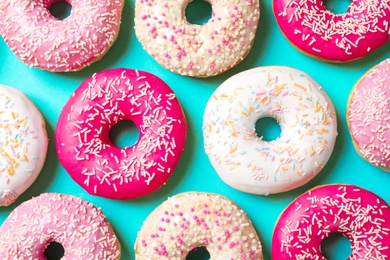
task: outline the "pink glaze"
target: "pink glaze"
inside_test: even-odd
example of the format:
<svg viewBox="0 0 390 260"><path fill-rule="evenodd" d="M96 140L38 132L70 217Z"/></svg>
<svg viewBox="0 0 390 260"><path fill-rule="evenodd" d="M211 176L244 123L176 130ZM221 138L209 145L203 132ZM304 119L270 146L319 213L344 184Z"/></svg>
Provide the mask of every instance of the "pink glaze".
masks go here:
<svg viewBox="0 0 390 260"><path fill-rule="evenodd" d="M82 259L95 259L116 260L120 260L120 244L112 228L100 209L96 208L91 204L79 198L67 195L52 193L46 193L31 199L23 203L14 210L4 222L0 229L0 259L23 259L46 260L44 252L51 242L56 242L62 245L64 249L64 253L63 260Z"/></svg>
<svg viewBox="0 0 390 260"><path fill-rule="evenodd" d="M57 72L78 70L100 59L102 55L106 53L116 39L119 30L121 13L124 4L124 0L64 0L73 6L70 16L62 21L51 15L49 9L51 5L62 0L28 0L22 1L4 0L0 2L0 33L4 38L8 45L21 61L31 67L36 67L45 70Z"/></svg>
<svg viewBox="0 0 390 260"><path fill-rule="evenodd" d="M290 42L307 54L327 61L336 62L344 62L354 60L362 57L381 46L387 43L389 36L390 0L352 0L348 10L343 14L335 14L326 9L322 0L273 0L273 7L276 19L282 31Z"/></svg>
<svg viewBox="0 0 390 260"><path fill-rule="evenodd" d="M348 109L348 121L350 130L354 143L360 154L372 164L381 167L390 168L390 106L389 102L390 98L390 59L387 59L367 72L358 82L351 93L350 101Z"/></svg>
<svg viewBox="0 0 390 260"><path fill-rule="evenodd" d="M80 85L65 106L58 121L56 132L56 143L59 160L74 180L91 194L114 199L132 199L149 194L157 189L167 181L177 164L185 145L187 124L185 117L178 100L170 88L160 79L153 75L146 72L120 68L103 71L95 74ZM139 140L132 147L120 148L116 147L109 139L109 130L117 123L123 120L131 120L137 126L140 133Z"/></svg>
<svg viewBox="0 0 390 260"><path fill-rule="evenodd" d="M186 192L174 196L165 201L150 214L144 222L139 232L135 245L135 260L165 259L186 260L189 252L193 249L199 247L205 247L210 255L210 259L236 260L263 259L262 248L258 235L251 221L244 211L236 204L232 201L220 195L198 192Z"/></svg>
<svg viewBox="0 0 390 260"><path fill-rule="evenodd" d="M272 255L273 259L319 259L326 260L321 252L321 243L323 239L334 233L341 233L351 241L352 252L348 260L359 259L388 259L390 256L390 241L389 237L390 227L390 209L388 204L379 197L371 192L352 185L326 185L311 190L299 197L289 205L281 215L275 227L272 242Z"/></svg>

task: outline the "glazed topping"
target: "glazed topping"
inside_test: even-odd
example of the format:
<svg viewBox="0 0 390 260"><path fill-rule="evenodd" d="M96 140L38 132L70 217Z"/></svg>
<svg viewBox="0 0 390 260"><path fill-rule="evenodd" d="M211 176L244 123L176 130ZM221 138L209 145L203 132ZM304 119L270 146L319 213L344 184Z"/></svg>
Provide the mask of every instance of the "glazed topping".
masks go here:
<svg viewBox="0 0 390 260"><path fill-rule="evenodd" d="M390 138L390 119L389 110L390 106L389 102L390 94L390 59L387 59L369 71L357 84L353 90L349 106L348 118L350 125L350 131L360 150L360 151L367 160L374 165L389 168L390 166L390 149L387 143Z"/></svg>
<svg viewBox="0 0 390 260"><path fill-rule="evenodd" d="M390 1L353 0L345 14L335 14L325 8L322 0L274 0L274 7L275 15L282 30L290 41L307 53L332 61L346 61L355 59L365 55L387 42L389 37L389 29L388 18L390 14Z"/></svg>
<svg viewBox="0 0 390 260"><path fill-rule="evenodd" d="M190 192L180 194L170 198L149 215L139 233L136 243L136 255L137 259L160 259L156 257L159 256L163 259L186 259L187 254L193 249L199 247L206 247L211 257L227 257L224 259L262 259L261 246L258 236L251 222L244 211L227 198L212 194Z"/></svg>
<svg viewBox="0 0 390 260"><path fill-rule="evenodd" d="M204 116L203 130L205 142L205 150L217 172L226 183L240 190L256 194L264 194L282 192L304 184L320 172L331 155L337 133L337 127L335 111L331 102L320 86L305 73L291 68L274 66L276 67L261 67L237 74L223 83L214 93L207 104ZM257 136L254 127L257 119L271 116L277 120L281 128L281 135L276 140L268 142L263 140Z"/></svg>
<svg viewBox="0 0 390 260"><path fill-rule="evenodd" d="M323 239L334 233L340 233L350 239L352 247L352 256L348 259L386 259L390 254L390 241L388 237L390 230L390 224L388 220L390 217L390 209L387 203L377 196L370 192L352 185L330 185L320 187L306 193L297 199L282 213L276 226L273 241L273 258L278 259L286 259L286 257L293 259L323 259L320 248Z"/></svg>
<svg viewBox="0 0 390 260"><path fill-rule="evenodd" d="M60 160L72 177L90 193L106 197L121 199L127 199L145 195L158 188L165 183L173 171L184 148L186 133L186 121L182 110L175 95L167 85L156 77L148 73L124 69L115 69L97 73L82 83L72 96L62 111L57 129L58 134L57 144ZM121 120L132 120L140 131L140 137L134 146L122 148L117 147L109 140L109 129Z"/></svg>
<svg viewBox="0 0 390 260"><path fill-rule="evenodd" d="M0 15L1 19L0 28L0 33L4 38L6 42L11 49L18 57L23 62L29 66L51 71L68 71L80 69L99 59L115 41L119 30L120 20L123 4L123 0L95 0L69 1L73 7L70 16L63 20L59 20L51 15L49 9L52 4L59 1L47 0L7 1L0 1Z"/></svg>
<svg viewBox="0 0 390 260"><path fill-rule="evenodd" d="M260 10L258 0L234 0L210 1L213 10L211 19L204 25L189 24L184 16L186 6L190 1L181 0L159 1L136 0L135 28L137 36L146 51L158 61L162 66L179 74L192 76L205 77L216 75L232 67L242 60L250 49L256 33Z"/></svg>
<svg viewBox="0 0 390 260"><path fill-rule="evenodd" d="M119 259L120 253L120 246L113 230L110 225L106 220L100 209L93 207L93 205L81 199L72 196L52 193L46 193L23 203L14 210L5 221L0 229L0 255L1 259L10 259L11 257L19 259L46 259L43 255L45 248L52 242L56 242L60 244L64 247L65 255L68 259L100 259L115 260Z"/></svg>
<svg viewBox="0 0 390 260"><path fill-rule="evenodd" d="M6 206L15 201L17 197L29 187L34 181L40 172L45 160L48 142L45 127L45 123L40 113L31 101L21 92L16 89L2 85L0 85L0 160L0 206Z"/></svg>

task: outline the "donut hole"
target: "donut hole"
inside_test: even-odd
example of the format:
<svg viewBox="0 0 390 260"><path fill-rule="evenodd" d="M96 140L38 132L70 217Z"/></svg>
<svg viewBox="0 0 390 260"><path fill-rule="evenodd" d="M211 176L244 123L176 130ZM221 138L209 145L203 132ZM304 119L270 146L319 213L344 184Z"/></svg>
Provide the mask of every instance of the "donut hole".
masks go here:
<svg viewBox="0 0 390 260"><path fill-rule="evenodd" d="M322 241L321 246L321 250L325 258L329 260L340 259L348 259L351 255L352 251L351 242L350 240L340 233L336 233L330 235Z"/></svg>
<svg viewBox="0 0 390 260"><path fill-rule="evenodd" d="M121 120L111 128L109 133L109 137L111 141L116 147L123 148L130 147L134 145L138 140L140 135L139 130L135 124L130 120Z"/></svg>
<svg viewBox="0 0 390 260"><path fill-rule="evenodd" d="M49 10L52 16L60 20L63 20L70 16L72 8L72 7L68 2L64 1L54 2L50 7Z"/></svg>
<svg viewBox="0 0 390 260"><path fill-rule="evenodd" d="M210 259L210 255L206 248L204 247L197 247L195 248L189 252L186 258L186 260L208 260Z"/></svg>
<svg viewBox="0 0 390 260"><path fill-rule="evenodd" d="M65 252L64 248L60 243L53 241L47 247L44 252L44 254L47 260L59 260L64 256Z"/></svg>
<svg viewBox="0 0 390 260"><path fill-rule="evenodd" d="M346 13L351 3L351 0L323 0L323 4L327 10L328 10L334 14L342 14Z"/></svg>
<svg viewBox="0 0 390 260"><path fill-rule="evenodd" d="M210 19L212 15L212 8L211 4L207 1L203 0L193 0L186 6L185 13L186 20L191 24L195 24L200 25L206 24Z"/></svg>
<svg viewBox="0 0 390 260"><path fill-rule="evenodd" d="M264 141L270 142L275 140L280 137L281 133L281 128L278 122L275 118L271 117L264 117L259 119L258 119L255 124L254 129L256 133L257 137Z"/></svg>

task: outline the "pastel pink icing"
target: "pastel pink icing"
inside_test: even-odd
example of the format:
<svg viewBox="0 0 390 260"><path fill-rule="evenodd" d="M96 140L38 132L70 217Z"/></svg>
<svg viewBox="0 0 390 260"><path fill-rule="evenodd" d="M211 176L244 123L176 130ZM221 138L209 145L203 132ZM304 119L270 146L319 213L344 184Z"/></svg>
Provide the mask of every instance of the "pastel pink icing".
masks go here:
<svg viewBox="0 0 390 260"><path fill-rule="evenodd" d="M280 28L290 42L305 53L327 61L338 62L344 62L353 60L364 56L381 46L387 43L389 36L390 1L352 0L348 10L343 14L335 14L325 8L322 0L273 0L273 7L276 19Z"/></svg>
<svg viewBox="0 0 390 260"><path fill-rule="evenodd" d="M331 234L337 233L341 233L351 241L352 254L347 260L358 259L388 259L390 255L390 241L389 237L390 225L390 209L388 204L378 196L367 190L351 185L327 185L316 188L305 193L292 202L281 215L275 227L272 242L272 255L273 259L325 259L321 252L321 242Z"/></svg>
<svg viewBox="0 0 390 260"><path fill-rule="evenodd" d="M116 260L120 260L120 244L112 228L100 209L81 199L73 196L53 193L45 193L20 204L9 216L0 227L0 259L23 259L46 260L44 252L51 242L56 242L62 245L65 252L62 260L81 259L95 259Z"/></svg>
<svg viewBox="0 0 390 260"><path fill-rule="evenodd" d="M22 62L31 67L36 67L45 70L56 72L78 70L100 59L103 54L109 49L116 39L119 30L121 14L124 3L124 0L65 0L72 6L71 15L62 21L52 15L49 10L50 6L61 0L31 0L21 1L5 0L0 2L0 33L10 48Z"/></svg>
<svg viewBox="0 0 390 260"><path fill-rule="evenodd" d="M348 109L348 119L350 128L350 132L359 152L372 164L378 166L388 168L390 167L390 148L389 144L390 136L390 120L389 113L390 105L389 101L390 97L390 59L387 59L369 70L358 82L353 89Z"/></svg>
<svg viewBox="0 0 390 260"><path fill-rule="evenodd" d="M200 192L184 192L169 198L154 210L147 218L144 222L138 234L135 246L135 256L137 260L164 259L168 259L185 260L189 252L193 249L199 247L205 247L210 255L210 259L248 259L263 260L261 243L256 231L251 221L245 212L236 204L228 198L215 194Z"/></svg>
<svg viewBox="0 0 390 260"><path fill-rule="evenodd" d="M91 194L113 199L132 199L149 194L164 184L172 174L184 149L187 126L185 116L177 98L170 88L162 80L147 72L119 68L99 72L83 82L74 93L63 109L59 118L56 130L56 142L58 157L63 166L74 180ZM139 140L131 147L119 148L112 143L109 137L109 131L115 124L123 120L131 120L137 126L140 133Z"/></svg>

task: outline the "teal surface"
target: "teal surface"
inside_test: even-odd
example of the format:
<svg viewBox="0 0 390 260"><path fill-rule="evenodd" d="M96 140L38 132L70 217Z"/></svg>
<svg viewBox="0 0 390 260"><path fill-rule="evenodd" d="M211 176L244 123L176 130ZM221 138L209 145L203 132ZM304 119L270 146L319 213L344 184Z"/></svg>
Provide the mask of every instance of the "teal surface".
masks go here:
<svg viewBox="0 0 390 260"><path fill-rule="evenodd" d="M222 194L238 203L250 216L261 238L265 259L271 259L271 239L274 225L283 209L298 196L312 187L329 183L339 183L354 184L374 192L390 203L390 194L388 188L390 184L390 174L371 165L359 157L353 147L346 123L346 109L349 93L356 81L371 67L390 56L390 44L385 45L378 50L359 60L343 64L334 64L322 62L304 55L294 48L282 35L273 16L271 0L261 1L261 19L253 48L244 61L234 68L219 76L203 79L184 77L173 73L161 67L143 50L134 33L134 0L126 0L119 37L107 54L98 62L78 72L66 73L53 73L29 68L20 62L0 37L0 83L20 89L35 103L45 117L50 140L48 156L43 170L34 184L11 206L0 208L0 224L14 208L24 201L43 192L56 192L70 194L81 197L101 208L116 231L122 246L122 259L134 259L134 242L143 221L151 211L169 196L186 191L201 191ZM320 174L306 185L298 189L281 194L266 196L251 195L233 189L222 182L213 169L203 149L202 119L205 106L212 93L224 80L237 73L255 67L268 65L282 65L294 67L307 73L320 83L331 98L337 111L339 133L334 151L329 162ZM151 195L132 201L117 201L91 196L74 182L60 164L56 155L54 137L55 127L62 108L74 90L87 78L95 72L115 67L124 67L147 71L159 76L174 90L182 104L188 120L188 141L180 162L167 184ZM345 254L348 250L348 241L338 240L326 242L327 251L332 253L332 259L345 259Z"/></svg>

